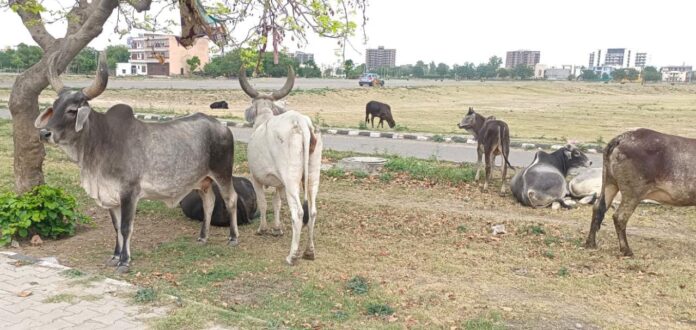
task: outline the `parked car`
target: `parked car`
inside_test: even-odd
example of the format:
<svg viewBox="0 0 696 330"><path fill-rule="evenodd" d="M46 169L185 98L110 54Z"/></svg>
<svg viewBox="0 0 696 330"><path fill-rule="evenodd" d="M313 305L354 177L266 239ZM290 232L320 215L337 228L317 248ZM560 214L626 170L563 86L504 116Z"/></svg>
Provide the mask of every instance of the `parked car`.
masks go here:
<svg viewBox="0 0 696 330"><path fill-rule="evenodd" d="M384 86L384 82L380 77L378 74L372 73L364 73L359 79L359 85L362 86L366 85L371 86Z"/></svg>

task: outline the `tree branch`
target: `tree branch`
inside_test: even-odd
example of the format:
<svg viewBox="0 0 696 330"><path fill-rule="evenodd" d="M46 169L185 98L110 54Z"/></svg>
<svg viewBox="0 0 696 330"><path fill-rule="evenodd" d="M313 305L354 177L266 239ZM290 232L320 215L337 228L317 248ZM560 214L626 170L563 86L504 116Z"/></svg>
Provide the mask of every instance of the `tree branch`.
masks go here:
<svg viewBox="0 0 696 330"><path fill-rule="evenodd" d="M10 7L18 13L24 25L30 33L33 39L42 49L46 50L55 42L55 38L47 31L40 15L39 4L34 0L16 0L10 2Z"/></svg>

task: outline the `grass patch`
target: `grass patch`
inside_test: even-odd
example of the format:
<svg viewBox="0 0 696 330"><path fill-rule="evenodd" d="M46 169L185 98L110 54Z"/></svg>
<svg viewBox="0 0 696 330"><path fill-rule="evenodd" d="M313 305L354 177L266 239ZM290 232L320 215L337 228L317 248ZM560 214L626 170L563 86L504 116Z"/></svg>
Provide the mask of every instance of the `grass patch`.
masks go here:
<svg viewBox="0 0 696 330"><path fill-rule="evenodd" d="M523 232L524 232L528 234L539 235L544 235L545 233L545 231L541 225L530 225L526 227L525 228Z"/></svg>
<svg viewBox="0 0 696 330"><path fill-rule="evenodd" d="M545 255L543 256L549 259L553 259L555 258L555 254L552 251L548 250L546 251L545 251L543 255Z"/></svg>
<svg viewBox="0 0 696 330"><path fill-rule="evenodd" d="M570 273L568 269L564 266L558 270L557 275L560 277L566 277L570 276Z"/></svg>
<svg viewBox="0 0 696 330"><path fill-rule="evenodd" d="M465 233L469 230L468 229L466 225L459 225L457 228L457 232L461 233Z"/></svg>
<svg viewBox="0 0 696 330"><path fill-rule="evenodd" d="M393 172L399 172L406 173L413 178L419 180L427 180L435 182L445 182L453 184L472 182L475 174L474 168L469 166L456 166L437 161L431 160L427 161L409 157L404 158L400 157L392 157L385 165L386 169Z"/></svg>
<svg viewBox="0 0 696 330"><path fill-rule="evenodd" d="M410 130L407 126L398 124L397 123L393 129L397 132L401 132L410 131Z"/></svg>
<svg viewBox="0 0 696 330"><path fill-rule="evenodd" d="M70 278L78 278L83 276L86 274L81 271L77 269L69 269L62 271L60 274L63 276Z"/></svg>
<svg viewBox="0 0 696 330"><path fill-rule="evenodd" d="M134 301L137 303L142 304L154 302L157 299L158 295L156 291L152 288L141 288L135 293L134 297Z"/></svg>
<svg viewBox="0 0 696 330"><path fill-rule="evenodd" d="M341 178L346 176L346 171L345 173L344 169L337 167L334 166L334 167L324 171L324 174L329 177L332 178Z"/></svg>
<svg viewBox="0 0 696 330"><path fill-rule="evenodd" d="M545 245L550 246L555 245L560 243L561 241L558 237L552 236L546 236L543 241Z"/></svg>
<svg viewBox="0 0 696 330"><path fill-rule="evenodd" d="M54 295L47 298L42 301L45 303L61 303L63 302L72 304L78 298L76 295L67 293L63 293L63 294Z"/></svg>
<svg viewBox="0 0 696 330"><path fill-rule="evenodd" d="M363 121L361 120L358 125L358 129L362 130L366 130L368 129L367 124Z"/></svg>
<svg viewBox="0 0 696 330"><path fill-rule="evenodd" d="M346 287L350 292L354 294L361 295L368 293L369 289L369 285L366 279L360 276L355 276L351 279L350 279L346 285Z"/></svg>
<svg viewBox="0 0 696 330"><path fill-rule="evenodd" d="M495 312L492 312L487 315L466 321L463 326L464 329L469 330L502 330L506 327L500 323L502 323L501 318L499 314Z"/></svg>
<svg viewBox="0 0 696 330"><path fill-rule="evenodd" d="M386 173L381 173L379 176L379 180L382 182L387 183L391 182L393 180L393 176L391 173L385 172Z"/></svg>
<svg viewBox="0 0 696 330"><path fill-rule="evenodd" d="M370 176L369 173L366 172L361 170L359 170L352 173L355 178L362 179L366 178Z"/></svg>
<svg viewBox="0 0 696 330"><path fill-rule="evenodd" d="M393 308L386 304L378 303L370 303L366 306L366 310L368 315L379 316L383 316L390 315L394 314L395 310Z"/></svg>

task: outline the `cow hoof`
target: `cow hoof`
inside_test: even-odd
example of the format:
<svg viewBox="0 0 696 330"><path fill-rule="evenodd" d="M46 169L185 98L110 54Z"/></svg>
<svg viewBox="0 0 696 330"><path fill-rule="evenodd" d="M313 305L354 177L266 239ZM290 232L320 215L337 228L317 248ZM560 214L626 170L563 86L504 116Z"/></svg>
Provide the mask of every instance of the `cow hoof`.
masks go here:
<svg viewBox="0 0 696 330"><path fill-rule="evenodd" d="M197 243L201 245L205 245L207 243L207 239L205 238L200 238L200 236L197 240Z"/></svg>
<svg viewBox="0 0 696 330"><path fill-rule="evenodd" d="M315 255L314 251L305 251L302 257L303 259L308 260L315 260Z"/></svg>
<svg viewBox="0 0 696 330"><path fill-rule="evenodd" d="M261 236L266 235L268 234L268 230L266 229L258 229L256 233L256 235L257 235Z"/></svg>
<svg viewBox="0 0 696 330"><path fill-rule="evenodd" d="M119 261L119 257L113 256L105 262L105 265L109 267L114 267L118 266L120 259Z"/></svg>
<svg viewBox="0 0 696 330"><path fill-rule="evenodd" d="M289 256L287 257L286 258L286 262L289 266L293 266L296 265L297 261L297 259L298 258Z"/></svg>
<svg viewBox="0 0 696 330"><path fill-rule="evenodd" d="M279 236L283 236L283 230L279 228L273 228L271 231L271 235L274 236L278 237Z"/></svg>
<svg viewBox="0 0 696 330"><path fill-rule="evenodd" d="M624 256L627 257L633 257L634 254L633 253L630 249L625 249L627 250L622 251Z"/></svg>
<svg viewBox="0 0 696 330"><path fill-rule="evenodd" d="M586 241L585 245L583 246L587 249L597 249L597 245L596 242Z"/></svg>
<svg viewBox="0 0 696 330"><path fill-rule="evenodd" d="M228 241L228 246L233 247L237 246L238 244L239 246L239 240L236 238L230 238Z"/></svg>
<svg viewBox="0 0 696 330"><path fill-rule="evenodd" d="M116 273L123 274L129 273L130 269L128 265L121 265L116 268Z"/></svg>

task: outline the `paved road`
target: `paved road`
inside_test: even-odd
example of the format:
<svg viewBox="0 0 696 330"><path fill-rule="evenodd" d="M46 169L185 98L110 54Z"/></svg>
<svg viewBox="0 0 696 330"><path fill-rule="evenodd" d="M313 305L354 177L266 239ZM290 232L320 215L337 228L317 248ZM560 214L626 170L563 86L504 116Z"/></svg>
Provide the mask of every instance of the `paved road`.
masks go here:
<svg viewBox="0 0 696 330"><path fill-rule="evenodd" d="M169 78L109 78L109 89L190 89L209 90L232 89L240 89L237 79L191 79ZM360 88L357 79L313 79L297 78L293 89L319 89L323 88L340 89L351 89ZM388 79L385 84L386 88L393 87L435 86L472 84L481 84L477 81L458 81L446 80L442 82L429 80L406 80ZM280 88L285 83L285 78L260 78L251 80L252 84L258 89L268 90ZM88 77L68 77L64 78L66 85L73 87L85 87L92 82ZM8 75L0 75L0 88L7 89L12 87L15 77Z"/></svg>
<svg viewBox="0 0 696 330"><path fill-rule="evenodd" d="M340 151L351 151L363 153L384 153L428 159L434 156L441 160L457 162L476 162L476 155L475 146L469 144L453 143L442 143L399 139L373 138L367 137L324 134L324 142L325 148ZM532 162L535 151L512 149L509 160L513 166L524 166ZM236 128L231 128L237 141L247 142L252 132L251 128ZM601 167L602 159L601 154L590 154L589 156L593 163L593 167ZM9 110L0 109L0 118L9 119Z"/></svg>
<svg viewBox="0 0 696 330"><path fill-rule="evenodd" d="M435 155L440 160L459 162L466 162L475 163L477 159L475 146L470 144L452 143L443 143L397 139L377 138L323 134L325 148L340 151L351 151L365 153L384 153L415 157L422 159L428 159ZM532 162L535 151L516 149L511 149L509 160L513 166L525 166ZM236 128L231 128L237 141L247 142L252 132L251 128ZM601 154L589 154L589 158L593 161L593 167L601 167L602 159Z"/></svg>

